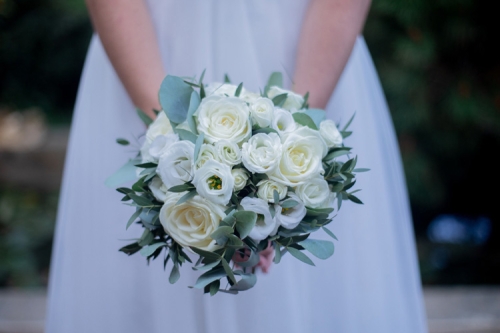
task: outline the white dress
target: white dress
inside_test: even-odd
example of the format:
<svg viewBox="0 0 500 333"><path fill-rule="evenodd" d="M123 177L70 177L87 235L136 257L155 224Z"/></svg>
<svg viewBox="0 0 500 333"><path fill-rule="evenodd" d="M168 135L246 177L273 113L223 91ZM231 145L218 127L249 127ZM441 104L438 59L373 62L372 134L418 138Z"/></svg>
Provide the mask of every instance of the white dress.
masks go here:
<svg viewBox="0 0 500 333"><path fill-rule="evenodd" d="M315 259L316 267L306 265L288 255L266 275L259 275L257 285L251 290L236 295L218 294L212 297L186 287L193 284L198 274L185 265L178 283L171 286L160 259L148 265L139 254L129 257L117 250L130 239L140 236L140 227L124 230L132 209L120 202L121 194L104 186L104 180L134 154L131 149L117 145L114 139L124 136L132 141L145 130L106 55L98 37L93 37L83 73L72 126L60 202L50 280L47 325L47 333L145 332L152 333L278 332L301 333L342 332L401 333L426 332L422 294L407 196L397 143L382 90L363 38L358 38L348 64L327 108L328 117L345 123L355 111L356 117L352 125L355 134L345 142L360 156L358 166L372 168L369 173L360 174L358 182L364 207L346 202L329 228L339 237L334 256L325 261ZM272 71L293 72L299 32L307 4L305 0L150 0L149 3L165 67L170 74L182 76L198 75L206 68L205 82L221 81L226 72L235 83L244 82L245 87L258 91Z"/></svg>

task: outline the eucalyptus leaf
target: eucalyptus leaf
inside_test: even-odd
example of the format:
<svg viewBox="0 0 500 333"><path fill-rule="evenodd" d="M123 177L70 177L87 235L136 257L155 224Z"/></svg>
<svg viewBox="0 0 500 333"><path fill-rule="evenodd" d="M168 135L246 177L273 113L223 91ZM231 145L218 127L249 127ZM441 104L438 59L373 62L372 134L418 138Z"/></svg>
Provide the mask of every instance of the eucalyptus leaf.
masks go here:
<svg viewBox="0 0 500 333"><path fill-rule="evenodd" d="M315 130L318 130L318 128L311 117L305 113L297 112L292 115L294 119L297 123Z"/></svg>
<svg viewBox="0 0 500 333"><path fill-rule="evenodd" d="M270 87L275 86L282 88L283 86L283 76L281 72L273 72L270 76L267 83L265 93L266 91L266 94Z"/></svg>
<svg viewBox="0 0 500 333"><path fill-rule="evenodd" d="M320 259L326 259L333 255L334 251L334 245L331 241L317 240L309 238L301 242L298 243L316 257Z"/></svg>
<svg viewBox="0 0 500 333"><path fill-rule="evenodd" d="M201 100L199 94L195 91L194 90L191 94L188 112L187 115L187 122L192 133L193 132L196 136L198 133L196 123L194 116L194 114L197 110L200 104Z"/></svg>
<svg viewBox="0 0 500 333"><path fill-rule="evenodd" d="M280 107L284 104L288 96L288 93L284 93L279 95L278 95L273 98L272 100L275 106Z"/></svg>
<svg viewBox="0 0 500 333"><path fill-rule="evenodd" d="M348 194L347 196L349 200L355 203L359 204L363 204L363 203L360 199L355 196L351 194Z"/></svg>
<svg viewBox="0 0 500 333"><path fill-rule="evenodd" d="M226 73L224 76L224 83L226 83L230 84L231 82L231 81L228 75Z"/></svg>
<svg viewBox="0 0 500 333"><path fill-rule="evenodd" d="M163 242L159 242L149 245L145 246L140 250L140 254L145 257L149 257L151 255L159 248L167 245L167 244Z"/></svg>
<svg viewBox="0 0 500 333"><path fill-rule="evenodd" d="M140 163L140 159L132 159L125 164L112 175L105 180L105 185L110 188L115 188L123 184L131 181L137 179L136 169L135 164Z"/></svg>
<svg viewBox="0 0 500 333"><path fill-rule="evenodd" d="M243 87L243 83L240 83L237 88L235 92L235 97L239 97L241 93Z"/></svg>
<svg viewBox="0 0 500 333"><path fill-rule="evenodd" d="M150 207L155 205L148 199L144 197L140 196L137 195L133 193L128 193L129 197L139 206L144 207Z"/></svg>
<svg viewBox="0 0 500 333"><path fill-rule="evenodd" d="M280 203L280 205L282 208L287 209L295 207L297 204L298 206L298 202L292 199L288 199Z"/></svg>
<svg viewBox="0 0 500 333"><path fill-rule="evenodd" d="M203 80L206 72L206 68L205 68L202 73L199 80L199 85L202 85Z"/></svg>
<svg viewBox="0 0 500 333"><path fill-rule="evenodd" d="M275 246L275 255L273 261L274 263L279 264L281 260L281 255L282 257L281 253L280 246L281 245L277 244Z"/></svg>
<svg viewBox="0 0 500 333"><path fill-rule="evenodd" d="M342 132L346 131L352 122L356 114L355 112L346 124L341 131L344 131Z"/></svg>
<svg viewBox="0 0 500 333"><path fill-rule="evenodd" d="M302 112L307 115L312 119L318 129L320 126L321 122L325 120L326 118L326 113L324 110L318 109L308 109Z"/></svg>
<svg viewBox="0 0 500 333"><path fill-rule="evenodd" d="M213 281L209 286L209 292L211 296L213 296L219 291L220 285L220 280L215 280L217 281Z"/></svg>
<svg viewBox="0 0 500 333"><path fill-rule="evenodd" d="M127 229L129 228L132 223L136 220L141 213L142 212L142 208L138 208L140 209L137 209L135 213L131 216L127 223L126 228Z"/></svg>
<svg viewBox="0 0 500 333"><path fill-rule="evenodd" d="M275 204L278 204L280 200L279 193L278 194L277 190L273 190L273 199Z"/></svg>
<svg viewBox="0 0 500 333"><path fill-rule="evenodd" d="M271 128L261 128L254 130L252 133L252 135L259 134L257 133L262 133L267 134L274 133L278 134L279 133L275 130Z"/></svg>
<svg viewBox="0 0 500 333"><path fill-rule="evenodd" d="M141 250L142 247L136 242L131 244L130 244L123 247L118 250L122 252L123 252L129 256Z"/></svg>
<svg viewBox="0 0 500 333"><path fill-rule="evenodd" d="M168 190L170 192L178 193L182 192L189 191L195 188L193 184L192 186L192 183L187 183L183 184L170 187Z"/></svg>
<svg viewBox="0 0 500 333"><path fill-rule="evenodd" d="M213 239L218 239L221 237L226 236L233 233L234 231L232 227L228 226L220 226L209 236Z"/></svg>
<svg viewBox="0 0 500 333"><path fill-rule="evenodd" d="M359 173L366 172L370 171L370 169L368 168L356 168L352 171L355 172Z"/></svg>
<svg viewBox="0 0 500 333"><path fill-rule="evenodd" d="M322 227L323 231L325 231L325 234L326 232L329 236L338 241L338 238L334 235L332 231L325 227Z"/></svg>
<svg viewBox="0 0 500 333"><path fill-rule="evenodd" d="M338 147L340 148L335 148L329 151L331 152L327 154L323 160L325 161L329 161L333 159L341 156L346 155L350 153L351 148L345 147Z"/></svg>
<svg viewBox="0 0 500 333"><path fill-rule="evenodd" d="M175 284L179 279L180 277L179 264L177 263L175 263L172 269L169 277L169 281L171 284Z"/></svg>
<svg viewBox="0 0 500 333"><path fill-rule="evenodd" d="M197 193L196 189L193 189L181 197L176 203L176 205L179 205L189 200L195 196L197 195Z"/></svg>
<svg viewBox="0 0 500 333"><path fill-rule="evenodd" d="M247 216L243 219L236 219L236 224L235 226L241 238L242 239L246 238L254 227L256 223L257 219L257 215L253 212L250 212L255 214L251 216Z"/></svg>
<svg viewBox="0 0 500 333"><path fill-rule="evenodd" d="M309 257L299 250L296 249L292 247L287 247L288 252L293 256L303 262L312 266L316 266L315 265Z"/></svg>
<svg viewBox="0 0 500 333"><path fill-rule="evenodd" d="M126 146L130 144L131 143L127 140L122 138L118 138L117 140L116 138L116 142L121 145Z"/></svg>
<svg viewBox="0 0 500 333"><path fill-rule="evenodd" d="M186 120L190 102L192 92L194 91L192 87L184 82L182 78L175 76L167 75L160 86L159 97L160 103L168 118L173 122L180 124Z"/></svg>
<svg viewBox="0 0 500 333"><path fill-rule="evenodd" d="M222 265L227 275L231 281L235 284L237 282L233 272L228 263L223 257L222 260Z"/></svg>
<svg viewBox="0 0 500 333"><path fill-rule="evenodd" d="M220 260L221 258L222 257L218 254L213 252L206 251L195 247L190 247L194 252L205 258L215 260Z"/></svg>
<svg viewBox="0 0 500 333"><path fill-rule="evenodd" d="M240 272L241 279L235 284L230 288L230 290L239 291L244 291L250 289L255 286L256 282L257 282L257 278L255 274L241 274Z"/></svg>
<svg viewBox="0 0 500 333"><path fill-rule="evenodd" d="M205 138L203 131L198 137L195 143L194 156L194 161L196 161L198 160L199 152L203 143L204 143L204 136Z"/></svg>
<svg viewBox="0 0 500 333"><path fill-rule="evenodd" d="M233 214L234 219L235 217L237 221L239 221L243 223L255 223L256 219L257 219L257 215L255 212L251 211L238 211Z"/></svg>
<svg viewBox="0 0 500 333"><path fill-rule="evenodd" d="M199 266L199 265L193 267L193 270L197 270L202 271L211 269L216 266L220 263L220 260L219 260L203 265Z"/></svg>
<svg viewBox="0 0 500 333"><path fill-rule="evenodd" d="M143 163L135 164L136 167L143 168L157 168L158 164L150 162L146 162L148 163Z"/></svg>
<svg viewBox="0 0 500 333"><path fill-rule="evenodd" d="M177 128L176 131L179 136L180 139L183 140L187 140L193 143L194 144L196 144L197 137L198 136L187 130Z"/></svg>
<svg viewBox="0 0 500 333"><path fill-rule="evenodd" d="M223 267L217 267L203 274L197 279L196 283L193 287L198 289L202 289L207 285L216 280L218 280L226 276L227 275Z"/></svg>
<svg viewBox="0 0 500 333"><path fill-rule="evenodd" d="M141 109L137 108L136 111L136 112L145 125L148 126L154 121L145 113Z"/></svg>

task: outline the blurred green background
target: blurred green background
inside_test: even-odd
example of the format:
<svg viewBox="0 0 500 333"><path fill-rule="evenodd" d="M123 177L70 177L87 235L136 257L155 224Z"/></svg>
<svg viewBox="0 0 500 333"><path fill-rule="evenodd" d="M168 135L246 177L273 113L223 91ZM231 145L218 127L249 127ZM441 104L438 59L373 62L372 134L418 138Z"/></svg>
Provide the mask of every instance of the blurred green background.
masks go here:
<svg viewBox="0 0 500 333"><path fill-rule="evenodd" d="M496 22L492 8L474 0L378 0L373 3L364 33L378 70L389 103L402 152L412 207L423 282L427 284L500 284L500 232L497 227L500 216L496 208L497 195L491 193L499 187L497 152L500 148L500 53L496 47ZM41 118L46 129L41 131L40 140L58 141L61 136L51 134L67 131L85 55L92 29L82 0L0 0L0 131L11 123L21 125ZM7 165L35 164L29 173L36 172L38 166L55 169L59 177L62 160L55 166L49 162L55 159L42 156L49 143L37 150L37 157L30 148L20 149L6 143L0 150L0 287L42 286L46 284L58 194L57 187L40 181L21 182ZM10 117L14 111L19 111L16 117ZM32 118L33 109L39 113Z"/></svg>

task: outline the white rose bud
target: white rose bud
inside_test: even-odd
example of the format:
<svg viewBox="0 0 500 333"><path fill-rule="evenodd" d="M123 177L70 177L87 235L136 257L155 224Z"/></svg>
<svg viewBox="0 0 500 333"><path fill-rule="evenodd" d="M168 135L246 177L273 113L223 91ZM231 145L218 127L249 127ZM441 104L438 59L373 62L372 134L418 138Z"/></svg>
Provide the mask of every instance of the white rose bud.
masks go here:
<svg viewBox="0 0 500 333"><path fill-rule="evenodd" d="M322 177L318 176L296 187L295 190L296 195L303 201L306 207L314 208L318 208L323 207L330 197L331 192L328 184L326 180Z"/></svg>
<svg viewBox="0 0 500 333"><path fill-rule="evenodd" d="M231 170L234 180L234 191L239 191L243 189L246 185L249 177L248 173L242 168L235 168Z"/></svg>
<svg viewBox="0 0 500 333"><path fill-rule="evenodd" d="M280 137L275 133L266 134L264 133L258 133L250 138L242 147L242 161L245 167L252 173L269 173L276 169L279 163L282 152L282 147Z"/></svg>
<svg viewBox="0 0 500 333"><path fill-rule="evenodd" d="M194 166L195 170L197 170L203 166L208 160L218 160L218 153L215 147L211 144L202 144L200 148L198 158L196 161Z"/></svg>
<svg viewBox="0 0 500 333"><path fill-rule="evenodd" d="M283 103L283 108L289 111L293 109L300 110L304 102L304 98L300 95L288 90L286 90L276 86L271 86L268 92L268 97L272 99L277 96L286 93L288 94L287 98L284 104Z"/></svg>
<svg viewBox="0 0 500 333"><path fill-rule="evenodd" d="M250 112L249 108L246 102L236 97L223 97L214 95L203 99L195 115L198 123L197 128L199 132L204 132L206 140L210 143L214 143L220 140L226 140L234 142L240 145L250 137L252 132L252 128L251 121L249 116Z"/></svg>
<svg viewBox="0 0 500 333"><path fill-rule="evenodd" d="M153 194L158 201L164 202L166 200L167 192L168 194L168 189L164 184L159 177L154 177L151 182L149 186Z"/></svg>
<svg viewBox="0 0 500 333"><path fill-rule="evenodd" d="M324 140L328 147L329 148L331 148L337 146L341 146L343 140L342 136L337 127L334 121L328 119L321 122L319 131Z"/></svg>
<svg viewBox="0 0 500 333"><path fill-rule="evenodd" d="M160 221L166 233L172 237L177 243L184 247L196 247L208 251L212 251L220 248L210 236L218 227L221 220L225 218L224 207L216 204L198 195L183 203L178 205L176 203L187 192L177 193L169 192L159 214Z"/></svg>
<svg viewBox="0 0 500 333"><path fill-rule="evenodd" d="M291 113L283 109L276 108L273 116L271 127L275 130L282 136L287 133L293 132L297 127L294 119Z"/></svg>
<svg viewBox="0 0 500 333"><path fill-rule="evenodd" d="M287 229L293 229L298 226L298 225L302 220L305 216L307 212L306 208L303 202L299 199L297 195L290 193L289 198L299 203L295 206L290 208L285 209L280 206L276 206L276 218L280 226L281 226Z"/></svg>
<svg viewBox="0 0 500 333"><path fill-rule="evenodd" d="M272 218L270 213L268 204L265 200L258 198L244 197L240 203L244 210L251 211L257 213L257 220L256 224L249 234L249 237L258 242L264 239L270 235L276 232L278 227L276 219Z"/></svg>
<svg viewBox="0 0 500 333"><path fill-rule="evenodd" d="M231 97L235 96L235 94L237 87L238 86L230 84L224 83L215 82L208 84L205 88L206 95L209 96L213 95L216 96L226 96Z"/></svg>
<svg viewBox="0 0 500 333"><path fill-rule="evenodd" d="M146 141L153 142L156 137L160 135L165 135L173 133L173 130L169 120L165 113L166 112L161 111L157 116L155 120L150 124L146 132Z"/></svg>
<svg viewBox="0 0 500 333"><path fill-rule="evenodd" d="M204 163L202 167L196 171L193 180L193 184L196 188L198 194L211 201L217 204L226 205L230 200L234 187L234 179L231 172L231 168L229 166L214 160L209 160Z"/></svg>
<svg viewBox="0 0 500 333"><path fill-rule="evenodd" d="M157 162L165 152L169 149L172 144L180 140L177 134L175 134L171 133L171 134L164 135L160 135L155 138L151 144L149 148L149 155L155 159Z"/></svg>
<svg viewBox="0 0 500 333"><path fill-rule="evenodd" d="M243 88L242 93L241 91L240 98L242 99L248 103L252 104L253 103L258 99L262 97L260 96L262 95L248 91Z"/></svg>
<svg viewBox="0 0 500 333"><path fill-rule="evenodd" d="M286 197L288 189L285 185L279 183L272 180L262 180L257 184L258 188L257 195L258 197L271 203L274 203L274 191L277 191L280 201Z"/></svg>
<svg viewBox="0 0 500 333"><path fill-rule="evenodd" d="M193 165L194 145L192 142L185 140L175 142L171 145L167 152L164 153L159 161L157 172L164 184L169 188L174 186L183 184L191 180L193 176Z"/></svg>
<svg viewBox="0 0 500 333"><path fill-rule="evenodd" d="M270 126L271 122L273 118L274 110L274 105L271 99L265 98L258 98L251 104L250 109L251 114L253 122L257 124L262 128Z"/></svg>
<svg viewBox="0 0 500 333"><path fill-rule="evenodd" d="M327 154L327 147L324 141L318 131L306 127L302 127L283 137L282 156L278 166L273 173L269 175L269 178L289 186L296 186L302 184L303 182L316 176L323 171L322 162L322 158Z"/></svg>
<svg viewBox="0 0 500 333"><path fill-rule="evenodd" d="M218 159L223 163L232 166L241 163L241 151L237 144L231 141L225 140L221 140L216 142L215 147L218 155Z"/></svg>

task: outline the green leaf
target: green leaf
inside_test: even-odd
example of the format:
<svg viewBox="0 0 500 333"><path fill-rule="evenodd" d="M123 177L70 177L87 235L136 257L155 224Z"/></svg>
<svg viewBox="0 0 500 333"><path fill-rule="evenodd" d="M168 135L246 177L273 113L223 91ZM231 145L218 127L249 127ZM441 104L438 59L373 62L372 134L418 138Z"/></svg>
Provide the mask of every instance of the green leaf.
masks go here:
<svg viewBox="0 0 500 333"><path fill-rule="evenodd" d="M331 151L331 152L327 154L323 160L325 161L329 161L333 159L341 156L346 155L350 153L351 148L343 147L339 147L341 148L335 148L329 151Z"/></svg>
<svg viewBox="0 0 500 333"><path fill-rule="evenodd" d="M169 281L171 284L175 284L179 279L180 277L179 264L177 263L175 263L172 269L169 277Z"/></svg>
<svg viewBox="0 0 500 333"><path fill-rule="evenodd" d="M136 242L135 243L127 245L119 249L119 251L123 252L129 256L141 250L142 247Z"/></svg>
<svg viewBox="0 0 500 333"><path fill-rule="evenodd" d="M197 195L197 191L195 189L190 191L181 197L176 203L176 205L179 205L189 200L195 196Z"/></svg>
<svg viewBox="0 0 500 333"><path fill-rule="evenodd" d="M250 223L248 224L255 223L255 222L257 218L257 214L255 212L251 211L238 211L233 214L234 219L235 217L236 219L236 220L241 222L244 223Z"/></svg>
<svg viewBox="0 0 500 333"><path fill-rule="evenodd" d="M355 203L359 204L363 204L363 203L360 199L355 196L351 194L348 194L347 196L349 200Z"/></svg>
<svg viewBox="0 0 500 333"><path fill-rule="evenodd" d="M195 247L190 247L194 252L205 258L213 260L220 260L221 258L222 257L218 254L213 252L206 251Z"/></svg>
<svg viewBox="0 0 500 333"><path fill-rule="evenodd" d="M145 125L148 126L154 121L145 113L141 109L137 108L136 111L138 115Z"/></svg>
<svg viewBox="0 0 500 333"><path fill-rule="evenodd" d="M224 83L226 83L230 84L231 82L231 81L228 75L226 73L224 76Z"/></svg>
<svg viewBox="0 0 500 333"><path fill-rule="evenodd" d="M357 168L352 171L354 172L361 173L363 172L367 172L371 170L368 168Z"/></svg>
<svg viewBox="0 0 500 333"><path fill-rule="evenodd" d="M325 231L325 234L326 232L329 236L338 241L338 238L334 235L332 231L325 227L322 227L323 231Z"/></svg>
<svg viewBox="0 0 500 333"><path fill-rule="evenodd" d="M178 193L182 192L189 191L195 188L192 184L193 183L184 183L186 184L177 185L169 188L168 191L171 192Z"/></svg>
<svg viewBox="0 0 500 333"><path fill-rule="evenodd" d="M302 109L306 108L307 110L308 106L309 92L306 92L305 96L304 94L304 101L301 107L301 109Z"/></svg>
<svg viewBox="0 0 500 333"><path fill-rule="evenodd" d="M273 190L273 199L275 204L278 204L280 200L279 196L279 192L278 194L277 190Z"/></svg>
<svg viewBox="0 0 500 333"><path fill-rule="evenodd" d="M320 259L326 259L333 255L334 251L334 244L329 241L310 239L305 240L298 243L316 257Z"/></svg>
<svg viewBox="0 0 500 333"><path fill-rule="evenodd" d="M126 195L129 193L134 193L134 191L128 188L123 187L119 188L118 188L115 190Z"/></svg>
<svg viewBox="0 0 500 333"><path fill-rule="evenodd" d="M273 98L272 100L275 106L282 107L285 102L287 98L288 94L289 93L285 93L278 95Z"/></svg>
<svg viewBox="0 0 500 333"><path fill-rule="evenodd" d="M120 185L127 182L137 179L136 169L135 164L140 163L140 159L132 159L124 165L112 175L105 180L105 185L110 188L115 188Z"/></svg>
<svg viewBox="0 0 500 333"><path fill-rule="evenodd" d="M163 242L159 242L149 245L145 246L141 249L140 254L145 257L149 257L151 255L159 248L167 245L167 244Z"/></svg>
<svg viewBox="0 0 500 333"><path fill-rule="evenodd" d="M334 211L334 209L332 208L306 208L307 210L307 215L309 216L313 216L328 215Z"/></svg>
<svg viewBox="0 0 500 333"><path fill-rule="evenodd" d="M254 212L250 212L248 213L253 213L253 215L249 214L245 214L243 215L243 219L240 219L236 218L236 226L235 224L236 229L240 235L241 239L242 239L246 238L254 227L256 223L257 219L257 214ZM246 211L244 211L239 212L242 213Z"/></svg>
<svg viewBox="0 0 500 333"><path fill-rule="evenodd" d="M136 167L143 168L157 168L158 165L156 163L148 162L146 163L135 164Z"/></svg>
<svg viewBox="0 0 500 333"><path fill-rule="evenodd" d="M195 266L194 265L193 270L198 270L203 271L211 269L216 266L220 263L220 260L216 260L216 261L203 265L199 266Z"/></svg>
<svg viewBox="0 0 500 333"><path fill-rule="evenodd" d="M233 234L228 234L230 235L227 235L229 243L228 242L228 247L235 248L240 248L244 246L244 244L242 240Z"/></svg>
<svg viewBox="0 0 500 333"><path fill-rule="evenodd" d="M275 86L282 88L283 86L283 76L281 72L273 72L270 76L267 83L265 93L266 91L266 94L270 87Z"/></svg>
<svg viewBox="0 0 500 333"><path fill-rule="evenodd" d="M237 88L235 92L235 97L239 97L241 93L243 87L243 83L240 83Z"/></svg>
<svg viewBox="0 0 500 333"><path fill-rule="evenodd" d="M192 92L194 91L192 87L184 82L182 78L175 76L168 75L163 81L160 87L159 96L159 100L162 107L170 121L180 124L186 120Z"/></svg>
<svg viewBox="0 0 500 333"><path fill-rule="evenodd" d="M284 201L280 204L281 207L286 209L295 207L298 203L297 201L290 199L288 199Z"/></svg>
<svg viewBox="0 0 500 333"><path fill-rule="evenodd" d="M315 265L309 257L299 250L296 249L292 247L287 247L288 252L293 256L303 262L312 266L316 266Z"/></svg>
<svg viewBox="0 0 500 333"><path fill-rule="evenodd" d="M355 112L352 117L351 117L347 123L341 131L343 132L347 130L348 126L349 127L353 120L356 114Z"/></svg>
<svg viewBox="0 0 500 333"><path fill-rule="evenodd" d="M238 275L242 276L241 277L240 281L239 281L230 288L230 290L239 291L244 291L250 289L255 286L256 282L257 282L257 278L255 274L249 274L239 273Z"/></svg>
<svg viewBox="0 0 500 333"><path fill-rule="evenodd" d="M294 119L297 123L315 130L318 130L318 128L311 117L305 113L297 112L292 115Z"/></svg>
<svg viewBox="0 0 500 333"><path fill-rule="evenodd" d="M314 122L317 128L319 128L322 121L326 119L326 113L324 110L318 109L308 109L303 112L303 113L309 116Z"/></svg>
<svg viewBox="0 0 500 333"><path fill-rule="evenodd" d="M117 140L116 138L116 142L121 145L126 146L130 144L131 143L127 140L122 138L118 138Z"/></svg>
<svg viewBox="0 0 500 333"><path fill-rule="evenodd" d="M127 223L126 228L127 230L133 222L138 218L142 211L142 208L138 208L140 209L137 209L135 213L131 216Z"/></svg>
<svg viewBox="0 0 500 333"><path fill-rule="evenodd" d="M196 135L198 134L197 128L195 120L194 115L199 106L201 101L200 97L196 91L193 91L191 95L190 100L189 107L187 115L187 122L192 132Z"/></svg>
<svg viewBox="0 0 500 333"><path fill-rule="evenodd" d="M282 255L281 253L280 246L279 244L275 244L275 256L273 260L274 263L279 264L281 260Z"/></svg>
<svg viewBox="0 0 500 333"><path fill-rule="evenodd" d="M207 69L204 69L200 77L199 81L199 85L203 85L202 84L206 70Z"/></svg>
<svg viewBox="0 0 500 333"><path fill-rule="evenodd" d="M209 286L209 292L211 296L213 296L219 291L220 287L220 280L215 280L217 281L213 281Z"/></svg>
<svg viewBox="0 0 500 333"><path fill-rule="evenodd" d="M196 283L193 287L198 289L202 289L207 285L216 280L218 280L226 276L227 275L223 267L217 267L203 274L197 279Z"/></svg>
<svg viewBox="0 0 500 333"><path fill-rule="evenodd" d="M129 197L139 206L144 207L149 207L154 205L150 200L144 197L131 193L128 193Z"/></svg>
<svg viewBox="0 0 500 333"><path fill-rule="evenodd" d="M232 227L228 226L219 226L210 236L211 238L215 240L233 233L234 231Z"/></svg>
<svg viewBox="0 0 500 333"><path fill-rule="evenodd" d="M204 134L202 131L198 137L195 143L194 156L194 161L197 161L201 147L204 142Z"/></svg>
<svg viewBox="0 0 500 333"><path fill-rule="evenodd" d="M176 131L179 136L180 139L182 140L186 140L190 141L194 144L195 144L197 139L197 135L196 135L191 132L187 130L177 128Z"/></svg>
<svg viewBox="0 0 500 333"><path fill-rule="evenodd" d="M138 243L140 246L144 246L148 245L154 240L154 236L152 232L150 230L146 229L144 229L144 231Z"/></svg>
<svg viewBox="0 0 500 333"><path fill-rule="evenodd" d="M260 133L268 134L273 133L274 133L278 134L279 133L275 130L271 128L260 128L258 129L253 131L252 134L253 135Z"/></svg>
<svg viewBox="0 0 500 333"><path fill-rule="evenodd" d="M223 257L222 260L222 265L227 275L232 282L235 283L237 282L233 272L228 263Z"/></svg>

